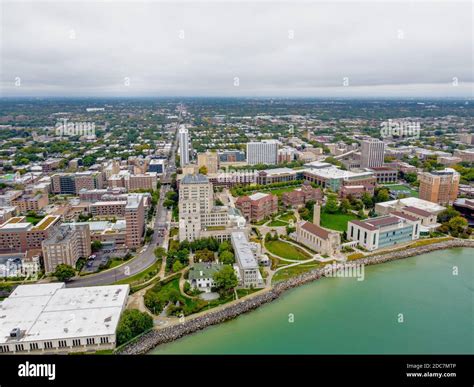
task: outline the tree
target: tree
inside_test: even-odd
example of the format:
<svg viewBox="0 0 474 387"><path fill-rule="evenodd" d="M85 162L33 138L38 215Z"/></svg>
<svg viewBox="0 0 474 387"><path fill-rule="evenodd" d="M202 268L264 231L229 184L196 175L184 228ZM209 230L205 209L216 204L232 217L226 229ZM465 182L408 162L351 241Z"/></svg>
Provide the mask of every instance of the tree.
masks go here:
<svg viewBox="0 0 474 387"><path fill-rule="evenodd" d="M341 213L345 214L349 212L352 208L350 203L348 199L342 199L340 204L339 208L341 212Z"/></svg>
<svg viewBox="0 0 474 387"><path fill-rule="evenodd" d="M144 332L153 327L153 321L152 317L147 314L136 309L128 309L123 312L120 320L118 325L116 334L117 340L117 344L120 345L125 343L129 341L136 336Z"/></svg>
<svg viewBox="0 0 474 387"><path fill-rule="evenodd" d="M225 264L231 264L235 262L234 258L234 254L230 251L226 250L222 252L219 257L221 262Z"/></svg>
<svg viewBox="0 0 474 387"><path fill-rule="evenodd" d="M206 166L201 166L199 169L199 173L205 175L207 175L208 171Z"/></svg>
<svg viewBox="0 0 474 387"><path fill-rule="evenodd" d="M91 244L91 249L94 253L95 252L101 249L103 245L101 241L97 240L94 240Z"/></svg>
<svg viewBox="0 0 474 387"><path fill-rule="evenodd" d="M374 203L373 204L373 199L369 193L368 192L364 192L361 199L363 203L366 208L370 208L373 207Z"/></svg>
<svg viewBox="0 0 474 387"><path fill-rule="evenodd" d="M178 272L183 269L183 264L178 260L174 262L172 268L173 272Z"/></svg>
<svg viewBox="0 0 474 387"><path fill-rule="evenodd" d="M467 220L464 218L460 216L455 216L449 220L448 225L449 229L454 236L455 236L461 233L467 228L468 224Z"/></svg>
<svg viewBox="0 0 474 387"><path fill-rule="evenodd" d="M437 219L439 223L444 223L448 222L453 218L459 216L460 216L460 212L456 211L453 207L448 207L440 213L438 215Z"/></svg>
<svg viewBox="0 0 474 387"><path fill-rule="evenodd" d="M378 191L375 197L375 202L377 203L381 202L385 202L389 200L390 199L389 190L384 188L379 190Z"/></svg>
<svg viewBox="0 0 474 387"><path fill-rule="evenodd" d="M68 265L64 264L60 264L55 268L57 269L53 272L53 276L55 276L59 281L63 281L65 282L69 281L72 277L74 277L76 273L74 268Z"/></svg>
<svg viewBox="0 0 474 387"><path fill-rule="evenodd" d="M154 249L154 254L157 259L162 259L166 254L166 250L162 247L158 247Z"/></svg>
<svg viewBox="0 0 474 387"><path fill-rule="evenodd" d="M222 253L224 251L228 251L232 250L232 248L231 244L227 241L224 240L219 246L219 250L218 248L219 253Z"/></svg>
<svg viewBox="0 0 474 387"><path fill-rule="evenodd" d="M227 293L234 289L238 284L238 280L236 275L232 266L228 265L224 265L218 272L214 273L213 278L215 282L216 287L220 292Z"/></svg>
<svg viewBox="0 0 474 387"><path fill-rule="evenodd" d="M327 198L327 200L326 204L324 208L325 212L332 214L333 214L337 213L339 209L337 200L337 196L334 194L329 194Z"/></svg>

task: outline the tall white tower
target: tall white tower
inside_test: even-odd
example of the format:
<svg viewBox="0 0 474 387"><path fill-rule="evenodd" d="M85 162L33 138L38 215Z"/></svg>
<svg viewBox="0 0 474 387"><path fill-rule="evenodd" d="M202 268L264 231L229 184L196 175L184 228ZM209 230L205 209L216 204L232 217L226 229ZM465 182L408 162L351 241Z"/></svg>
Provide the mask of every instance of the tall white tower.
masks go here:
<svg viewBox="0 0 474 387"><path fill-rule="evenodd" d="M179 137L180 159L180 165L181 167L185 165L189 164L189 135L188 130L185 125L180 125L179 130Z"/></svg>

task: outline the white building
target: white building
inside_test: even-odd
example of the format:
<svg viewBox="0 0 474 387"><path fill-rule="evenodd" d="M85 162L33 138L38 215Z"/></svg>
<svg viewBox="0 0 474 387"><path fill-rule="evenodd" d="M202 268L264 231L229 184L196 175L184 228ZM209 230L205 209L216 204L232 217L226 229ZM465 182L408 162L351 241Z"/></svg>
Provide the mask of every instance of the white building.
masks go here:
<svg viewBox="0 0 474 387"><path fill-rule="evenodd" d="M398 244L409 242L413 240L419 239L421 225L421 221L413 216L400 212L393 212L388 215L378 217L365 220L352 220L348 222L347 239L351 241L357 241L359 245L370 251L382 248L388 248Z"/></svg>
<svg viewBox="0 0 474 387"><path fill-rule="evenodd" d="M206 262L200 262L196 263L190 268L188 276L188 281L193 289L197 289L200 291L208 293L212 291L215 286L215 282L213 278L214 274L220 270L224 265L220 263Z"/></svg>
<svg viewBox="0 0 474 387"><path fill-rule="evenodd" d="M385 144L381 141L377 139L369 139L361 141L361 167L364 168L379 167L383 165L384 161L384 154Z"/></svg>
<svg viewBox="0 0 474 387"><path fill-rule="evenodd" d="M261 275L257 259L252 249L252 247L246 236L243 232L233 232L231 235L231 242L234 250L237 266L239 270L239 277L241 280L241 286L248 288L252 287L259 288L264 287L264 281Z"/></svg>
<svg viewBox="0 0 474 387"><path fill-rule="evenodd" d="M278 141L274 140L264 140L261 142L251 142L247 143L247 162L249 165L262 164L277 164L278 158Z"/></svg>
<svg viewBox="0 0 474 387"><path fill-rule="evenodd" d="M183 166L187 164L189 164L189 155L190 151L189 146L189 134L188 129L184 126L186 125L180 125L179 130L179 138L180 160L180 165Z"/></svg>
<svg viewBox="0 0 474 387"><path fill-rule="evenodd" d="M21 285L16 288L11 295L0 304L0 353L30 353L35 354L50 353L91 352L114 348L116 344L116 329L122 312L125 308L129 291L129 285L100 286L76 288L66 288L64 283L49 283L47 284Z"/></svg>
<svg viewBox="0 0 474 387"><path fill-rule="evenodd" d="M228 206L218 206L214 205L214 200L213 185L205 175L197 174L195 175L186 175L181 179L179 187L179 240L182 241L186 240L191 241L201 238L208 237L213 237L220 241L229 239L232 231L238 229L242 229L246 226L246 221L236 209Z"/></svg>

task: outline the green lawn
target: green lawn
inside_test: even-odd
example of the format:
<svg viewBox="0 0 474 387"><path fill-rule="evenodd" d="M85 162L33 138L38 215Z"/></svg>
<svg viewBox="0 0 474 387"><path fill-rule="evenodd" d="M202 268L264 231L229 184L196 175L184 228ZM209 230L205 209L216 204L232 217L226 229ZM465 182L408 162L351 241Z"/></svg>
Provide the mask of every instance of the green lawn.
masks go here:
<svg viewBox="0 0 474 387"><path fill-rule="evenodd" d="M321 225L322 227L338 231L347 231L347 224L349 220L357 219L357 216L350 214L343 214L341 213L331 214L323 212L321 214Z"/></svg>
<svg viewBox="0 0 474 387"><path fill-rule="evenodd" d="M143 271L124 279L118 281L114 284L129 284L132 286L136 286L142 283L147 281L153 277L157 274L161 266L162 260L160 259L153 264L149 267Z"/></svg>
<svg viewBox="0 0 474 387"><path fill-rule="evenodd" d="M277 219L275 220L270 222L267 226L272 227L287 226L288 224L287 222L283 222Z"/></svg>
<svg viewBox="0 0 474 387"><path fill-rule="evenodd" d="M277 218L283 221L289 222L291 220L296 221L296 217L292 214L294 213L289 213L282 215Z"/></svg>
<svg viewBox="0 0 474 387"><path fill-rule="evenodd" d="M414 189L407 185L400 184L397 184L393 185L386 185L382 187L387 188L390 190L397 191L406 191L406 190L410 192L408 196L413 197L418 197L419 195L418 191L414 190Z"/></svg>
<svg viewBox="0 0 474 387"><path fill-rule="evenodd" d="M256 292L261 290L263 289L252 288L254 289L247 289L241 288L236 290L238 297L241 298Z"/></svg>
<svg viewBox="0 0 474 387"><path fill-rule="evenodd" d="M274 283L286 280L308 271L321 267L323 265L320 263L312 263L308 264L304 264L291 267L279 271L273 276L272 281Z"/></svg>
<svg viewBox="0 0 474 387"><path fill-rule="evenodd" d="M41 221L44 217L40 216L27 216L26 218L27 222L32 223L34 225L35 225Z"/></svg>
<svg viewBox="0 0 474 387"><path fill-rule="evenodd" d="M276 241L269 241L265 243L265 246L271 253L284 258L295 260L305 260L311 258L307 253L297 247L283 241L280 240Z"/></svg>

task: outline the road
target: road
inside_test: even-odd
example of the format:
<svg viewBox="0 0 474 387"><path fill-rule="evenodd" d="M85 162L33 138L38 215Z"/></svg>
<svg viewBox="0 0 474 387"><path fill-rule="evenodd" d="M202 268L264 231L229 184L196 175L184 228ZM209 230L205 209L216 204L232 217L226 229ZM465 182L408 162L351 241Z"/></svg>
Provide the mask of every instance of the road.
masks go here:
<svg viewBox="0 0 474 387"><path fill-rule="evenodd" d="M144 270L153 264L156 260L154 253L154 249L158 246L163 246L165 241L169 234L167 218L169 211L163 205L166 193L171 189L170 185L171 175L176 172L175 161L177 142L176 139L172 147L168 161L168 165L161 179L162 183L159 200L156 209L156 214L153 228L154 232L151 242L145 247L143 251L139 250L138 255L126 264L103 272L73 279L67 283L66 287L80 287L110 284L136 274ZM159 236L158 230L161 228L167 228L163 236ZM176 129L179 127L180 122L179 120Z"/></svg>

